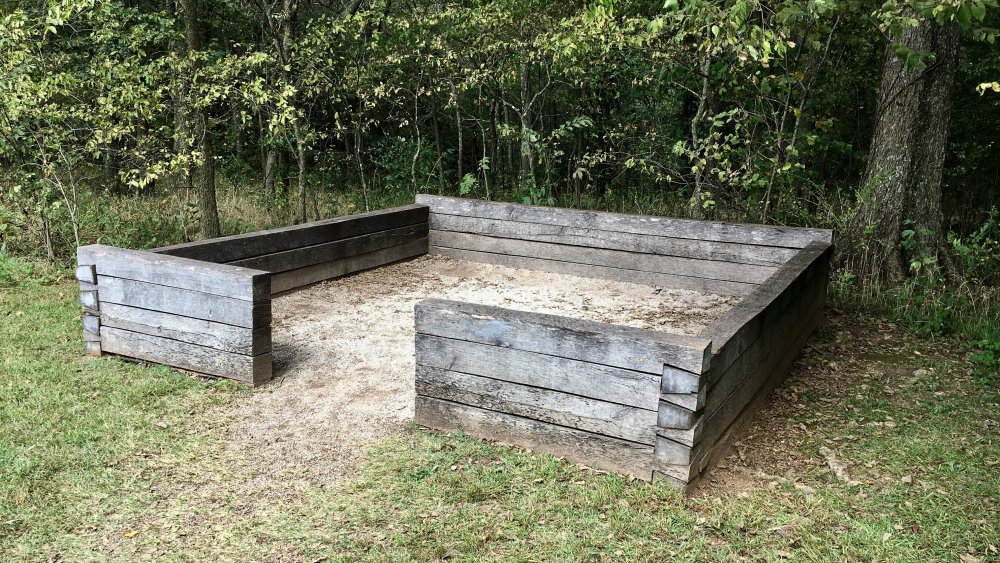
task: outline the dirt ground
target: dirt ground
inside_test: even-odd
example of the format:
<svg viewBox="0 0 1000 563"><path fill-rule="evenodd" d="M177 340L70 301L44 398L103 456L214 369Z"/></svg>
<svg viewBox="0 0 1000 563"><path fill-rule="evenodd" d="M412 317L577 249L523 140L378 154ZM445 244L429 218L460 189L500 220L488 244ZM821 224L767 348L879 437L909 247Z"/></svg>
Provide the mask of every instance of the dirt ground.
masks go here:
<svg viewBox="0 0 1000 563"><path fill-rule="evenodd" d="M316 484L329 484L351 471L370 443L405 430L413 416L414 378L414 345L413 306L422 299L436 297L694 335L730 308L738 298L626 283L591 279L462 261L439 256L425 257L321 283L275 299L272 306L275 380L232 408L235 422L226 430L230 445L243 453L245 461L273 472L292 474Z"/></svg>

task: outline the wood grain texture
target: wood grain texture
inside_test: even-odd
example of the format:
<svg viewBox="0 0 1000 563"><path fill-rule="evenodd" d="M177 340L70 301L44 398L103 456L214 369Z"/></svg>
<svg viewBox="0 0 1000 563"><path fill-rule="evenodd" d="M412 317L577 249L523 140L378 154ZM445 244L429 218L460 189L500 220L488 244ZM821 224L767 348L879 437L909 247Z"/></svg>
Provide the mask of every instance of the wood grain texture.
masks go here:
<svg viewBox="0 0 1000 563"><path fill-rule="evenodd" d="M252 329L270 324L270 300L253 302L227 297L126 279L98 276L101 299L107 302L205 320Z"/></svg>
<svg viewBox="0 0 1000 563"><path fill-rule="evenodd" d="M151 252L130 250L101 245L92 245L78 248L78 256L84 256L95 263L98 279L102 276L133 280L247 301L266 299L270 296L269 275L262 271L157 254Z"/></svg>
<svg viewBox="0 0 1000 563"><path fill-rule="evenodd" d="M647 410L654 413L658 407L657 392L659 381L655 375L550 355L418 333L416 337L416 363L429 367L456 371L538 387Z"/></svg>
<svg viewBox="0 0 1000 563"><path fill-rule="evenodd" d="M660 375L664 364L695 373L701 373L709 367L711 352L711 341L704 339L570 318L439 299L427 299L416 304L415 311L416 331L420 333L545 354Z"/></svg>
<svg viewBox="0 0 1000 563"><path fill-rule="evenodd" d="M713 361L716 365L727 366L760 335L765 325L766 315L775 315L794 301L801 289L828 270L833 250L833 246L825 243L811 243L777 271L774 275L749 296L740 301L722 317L708 327L701 333L712 338L716 345Z"/></svg>
<svg viewBox="0 0 1000 563"><path fill-rule="evenodd" d="M400 261L427 253L428 245L426 238L419 238L391 247L346 258L330 261L299 269L272 275L271 281L272 293L278 294L295 288Z"/></svg>
<svg viewBox="0 0 1000 563"><path fill-rule="evenodd" d="M173 314L110 303L105 303L101 311L103 322L105 326L162 337L238 354L255 356L271 351L271 326L264 326L254 329Z"/></svg>
<svg viewBox="0 0 1000 563"><path fill-rule="evenodd" d="M432 213L523 222L598 229L610 231L684 238L699 240L797 248L801 248L814 241L832 242L832 231L827 230L726 223L588 211L492 202L418 194L416 198L417 203L428 205ZM431 230L436 228L432 222Z"/></svg>
<svg viewBox="0 0 1000 563"><path fill-rule="evenodd" d="M102 333L102 348L104 352L165 364L200 373L224 377L255 385L263 382L270 378L271 354L267 353L257 357L231 353L193 344L120 329L107 327Z"/></svg>
<svg viewBox="0 0 1000 563"><path fill-rule="evenodd" d="M99 310L100 306L98 292L96 291L80 291L79 298L81 305L85 311L95 311Z"/></svg>
<svg viewBox="0 0 1000 563"><path fill-rule="evenodd" d="M420 396L430 397L563 426L652 446L656 435L656 412L597 400L543 388L530 386L453 371L418 365L416 369L416 393Z"/></svg>
<svg viewBox="0 0 1000 563"><path fill-rule="evenodd" d="M100 316L85 313L82 315L81 320L84 330L99 336L100 332L101 322Z"/></svg>
<svg viewBox="0 0 1000 563"><path fill-rule="evenodd" d="M693 277L687 276L618 268L522 256L517 256L434 246L430 246L429 253L470 261L499 265L588 278L604 279L663 287L736 296L750 295L758 286L755 284Z"/></svg>
<svg viewBox="0 0 1000 563"><path fill-rule="evenodd" d="M795 339L782 349L781 354L771 365L771 369L764 373L763 381L758 383L756 391L752 398L734 418L725 427L717 421L706 422L706 429L701 438L700 446L693 457L692 468L696 474L703 472L709 465L724 457L734 440L745 430L759 410L770 401L771 392L785 380L795 361L809 337L822 320L822 315L811 317L811 324L802 330Z"/></svg>
<svg viewBox="0 0 1000 563"><path fill-rule="evenodd" d="M483 235L433 230L430 235L430 245L436 247L453 248L472 251L559 261L628 270L646 271L662 274L676 274L688 277L756 284L763 282L775 272L776 266L766 266L672 256L583 247L563 244L494 237Z"/></svg>
<svg viewBox="0 0 1000 563"><path fill-rule="evenodd" d="M507 414L431 398L418 396L415 403L415 422L421 426L449 431L461 430L476 437L524 447L565 457L595 468L634 476L647 481L652 477L651 463L653 448L649 446Z"/></svg>
<svg viewBox="0 0 1000 563"><path fill-rule="evenodd" d="M304 247L419 223L427 223L429 210L423 205L409 205L401 207L333 218L304 224L157 248L153 252L219 263L225 263Z"/></svg>
<svg viewBox="0 0 1000 563"><path fill-rule="evenodd" d="M776 267L784 263L796 253L798 249L712 241L604 230L593 228L569 226L545 223L535 223L431 213L430 220L434 230L485 235L493 237L560 244L589 248L597 248L651 254Z"/></svg>
<svg viewBox="0 0 1000 563"><path fill-rule="evenodd" d="M93 264L76 266L75 276L78 281L91 284L96 284L96 268Z"/></svg>
<svg viewBox="0 0 1000 563"><path fill-rule="evenodd" d="M289 250L277 253L239 260L230 264L276 273L285 272L354 256L387 248L426 237L428 230L426 222L401 227Z"/></svg>
<svg viewBox="0 0 1000 563"><path fill-rule="evenodd" d="M100 341L85 340L84 341L84 347L85 355L94 357L98 357L102 355L102 349Z"/></svg>

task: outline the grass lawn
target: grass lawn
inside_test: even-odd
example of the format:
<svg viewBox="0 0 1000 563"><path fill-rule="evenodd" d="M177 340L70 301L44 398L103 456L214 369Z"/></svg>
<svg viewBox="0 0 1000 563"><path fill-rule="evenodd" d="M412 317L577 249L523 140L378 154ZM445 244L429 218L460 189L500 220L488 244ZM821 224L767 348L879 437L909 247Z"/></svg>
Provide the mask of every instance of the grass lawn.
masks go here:
<svg viewBox="0 0 1000 563"><path fill-rule="evenodd" d="M166 369L82 357L75 285L62 283L0 289L0 560L219 560L223 561L414 560L605 560L1000 561L1000 396L996 374L975 373L956 343L920 341L893 326L872 319L837 315L811 341L792 378L693 497L685 499L671 489L596 472L563 461L457 435L443 436L417 430L376 447L355 477L332 486L319 486L307 476L254 471L224 440L227 406L249 393L233 384L195 379Z"/></svg>

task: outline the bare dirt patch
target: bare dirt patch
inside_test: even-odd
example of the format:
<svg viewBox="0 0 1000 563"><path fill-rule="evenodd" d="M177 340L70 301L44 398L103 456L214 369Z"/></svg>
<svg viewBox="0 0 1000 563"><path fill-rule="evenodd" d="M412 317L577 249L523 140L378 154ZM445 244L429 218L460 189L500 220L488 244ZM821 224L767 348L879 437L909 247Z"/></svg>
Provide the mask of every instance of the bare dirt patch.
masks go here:
<svg viewBox="0 0 1000 563"><path fill-rule="evenodd" d="M730 308L737 298L628 283L591 279L469 262L437 256L425 257L322 283L275 299L273 303L273 338L276 380L233 407L234 423L225 432L231 446L242 452L242 457L268 475L278 471L321 485L330 484L351 470L371 443L405 431L413 416L414 376L414 342L413 307L417 301L432 297L456 300L693 335Z"/></svg>

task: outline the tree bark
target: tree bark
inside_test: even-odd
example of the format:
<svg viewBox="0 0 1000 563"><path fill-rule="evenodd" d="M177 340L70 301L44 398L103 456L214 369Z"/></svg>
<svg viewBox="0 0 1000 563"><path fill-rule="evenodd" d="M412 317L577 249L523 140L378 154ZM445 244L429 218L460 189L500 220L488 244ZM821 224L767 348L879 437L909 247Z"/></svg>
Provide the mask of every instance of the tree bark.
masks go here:
<svg viewBox="0 0 1000 563"><path fill-rule="evenodd" d="M857 210L850 222L841 242L843 263L866 283L881 282L895 283L904 280L912 262L935 257L946 265L950 263L944 246L941 203L941 185L952 103L952 89L958 62L959 30L955 25L940 26L932 21L925 21L902 34L898 41L909 49L933 53L934 57L924 69L909 68L888 48L884 59L877 118ZM903 249L903 230L912 230L914 234Z"/></svg>
<svg viewBox="0 0 1000 563"><path fill-rule="evenodd" d="M201 149L203 161L200 168L199 203L201 233L204 238L218 237L220 233L219 219L217 205L213 141L208 120L208 111L204 108L195 108L193 112L194 129L195 137ZM196 53L202 49L202 41L199 14L198 0L180 0L184 12L185 34L188 53ZM193 70L197 71L200 65L196 57Z"/></svg>

